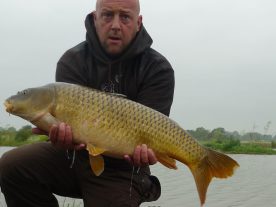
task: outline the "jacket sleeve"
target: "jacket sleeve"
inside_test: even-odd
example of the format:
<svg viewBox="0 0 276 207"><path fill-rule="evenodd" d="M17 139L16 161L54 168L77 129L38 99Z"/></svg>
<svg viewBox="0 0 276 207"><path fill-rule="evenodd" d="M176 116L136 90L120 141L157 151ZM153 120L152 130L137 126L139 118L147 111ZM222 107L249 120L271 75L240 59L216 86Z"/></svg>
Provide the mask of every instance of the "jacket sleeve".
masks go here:
<svg viewBox="0 0 276 207"><path fill-rule="evenodd" d="M138 102L154 109L168 116L169 116L171 106L173 101L175 80L174 79L174 72L170 64L165 58L160 61L152 65L145 76L144 75L143 81L138 91L137 102Z"/></svg>
<svg viewBox="0 0 276 207"><path fill-rule="evenodd" d="M74 51L74 49L69 49L71 50L66 51L60 59L57 64L56 73L56 81L59 82L65 82L83 85L87 85L87 76L85 76L85 69L84 62L81 57L77 57L80 56L78 52Z"/></svg>

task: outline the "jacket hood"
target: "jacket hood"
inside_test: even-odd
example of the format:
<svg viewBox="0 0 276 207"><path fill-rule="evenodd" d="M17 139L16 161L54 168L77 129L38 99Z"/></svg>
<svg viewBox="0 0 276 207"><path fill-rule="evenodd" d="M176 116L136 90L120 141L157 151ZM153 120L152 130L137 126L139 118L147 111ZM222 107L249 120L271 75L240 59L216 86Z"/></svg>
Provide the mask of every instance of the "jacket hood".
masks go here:
<svg viewBox="0 0 276 207"><path fill-rule="evenodd" d="M94 22L93 14L91 13L86 16L85 23L86 31L87 29L86 36L86 40L90 48L91 52L94 57L102 62L107 63L111 63L122 61L133 57L140 54L141 53L145 50L151 47L153 41L142 24L140 30L136 35L134 39L130 44L119 56L114 58L109 56L104 50L101 45L98 38L95 27Z"/></svg>

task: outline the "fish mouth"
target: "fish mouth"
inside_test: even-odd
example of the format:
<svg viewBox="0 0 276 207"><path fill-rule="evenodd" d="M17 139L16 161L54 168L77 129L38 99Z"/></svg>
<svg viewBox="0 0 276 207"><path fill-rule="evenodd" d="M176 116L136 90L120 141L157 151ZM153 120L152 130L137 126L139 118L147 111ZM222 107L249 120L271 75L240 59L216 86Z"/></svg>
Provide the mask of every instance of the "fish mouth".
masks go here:
<svg viewBox="0 0 276 207"><path fill-rule="evenodd" d="M10 113L12 112L14 107L13 106L10 102L11 101L7 100L4 102L5 108L6 106L6 110L9 114Z"/></svg>

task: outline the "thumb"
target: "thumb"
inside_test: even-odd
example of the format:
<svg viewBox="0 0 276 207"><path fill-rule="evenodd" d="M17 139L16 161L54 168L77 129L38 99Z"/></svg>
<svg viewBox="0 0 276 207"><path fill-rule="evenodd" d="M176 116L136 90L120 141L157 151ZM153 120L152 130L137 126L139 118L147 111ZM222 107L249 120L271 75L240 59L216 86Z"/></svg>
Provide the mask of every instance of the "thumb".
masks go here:
<svg viewBox="0 0 276 207"><path fill-rule="evenodd" d="M32 128L32 132L33 134L42 135L47 135L48 137L48 132L45 131L38 128Z"/></svg>

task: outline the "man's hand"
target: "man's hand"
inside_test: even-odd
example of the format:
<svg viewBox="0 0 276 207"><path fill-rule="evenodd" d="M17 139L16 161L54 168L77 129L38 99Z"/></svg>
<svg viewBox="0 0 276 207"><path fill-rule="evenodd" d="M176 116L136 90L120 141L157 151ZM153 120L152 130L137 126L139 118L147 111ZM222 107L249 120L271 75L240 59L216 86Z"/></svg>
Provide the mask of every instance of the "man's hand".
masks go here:
<svg viewBox="0 0 276 207"><path fill-rule="evenodd" d="M48 135L50 140L51 141L53 145L66 149L73 149L78 150L83 149L86 147L85 144L77 144L73 142L73 140L72 131L70 126L64 123L60 123L59 125L53 125L50 129L49 133L48 133L38 128L33 128L32 131L35 134L44 135Z"/></svg>
<svg viewBox="0 0 276 207"><path fill-rule="evenodd" d="M143 144L141 146L139 145L136 147L132 156L132 157L128 155L125 155L124 158L126 160L133 165L137 167L148 166L148 165L152 165L157 163L157 159L152 149L148 148L147 145Z"/></svg>

